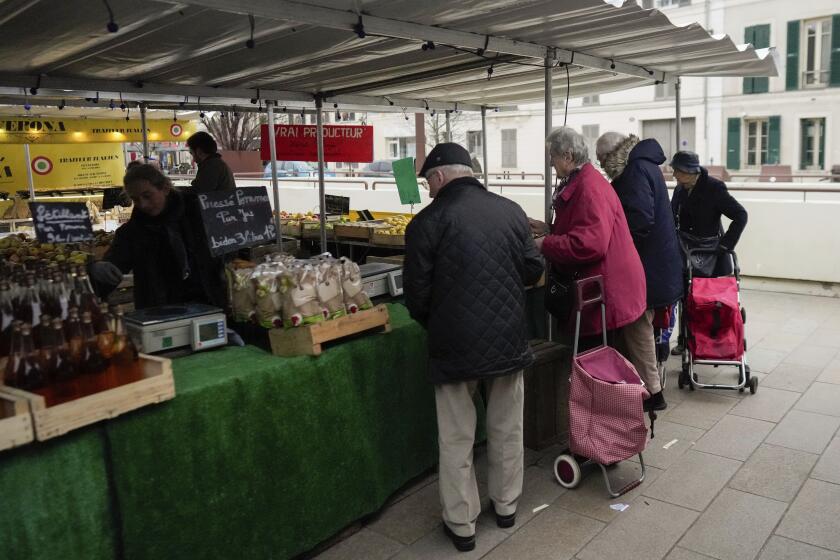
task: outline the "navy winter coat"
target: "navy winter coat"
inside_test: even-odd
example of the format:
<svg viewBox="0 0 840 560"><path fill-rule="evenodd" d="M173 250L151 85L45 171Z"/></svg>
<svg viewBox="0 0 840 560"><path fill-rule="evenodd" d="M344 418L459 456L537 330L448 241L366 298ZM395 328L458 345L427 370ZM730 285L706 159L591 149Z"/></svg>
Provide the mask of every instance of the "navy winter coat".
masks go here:
<svg viewBox="0 0 840 560"><path fill-rule="evenodd" d="M618 158L625 166L613 180L612 184L622 204L633 240L645 270L647 286L647 308L652 309L667 306L679 300L683 294L682 260L667 188L659 166L667 160L659 143L653 139L639 140L632 136L616 150L630 150L628 155Z"/></svg>

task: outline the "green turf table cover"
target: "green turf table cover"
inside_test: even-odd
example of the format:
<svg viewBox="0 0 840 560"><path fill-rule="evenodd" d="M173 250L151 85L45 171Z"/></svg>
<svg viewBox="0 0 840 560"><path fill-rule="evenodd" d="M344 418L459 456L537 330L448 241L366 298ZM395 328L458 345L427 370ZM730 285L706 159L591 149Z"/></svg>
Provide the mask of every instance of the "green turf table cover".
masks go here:
<svg viewBox="0 0 840 560"><path fill-rule="evenodd" d="M435 464L438 454L433 386L426 379L426 339L424 330L409 318L403 305L390 305L392 333L368 335L327 349L320 357L277 358L251 346L197 354L174 361L177 397L171 402L123 416L105 425L112 460L115 501L119 504L122 547L126 560L179 558L285 559L310 549L355 520L380 508L389 496L403 484Z"/></svg>

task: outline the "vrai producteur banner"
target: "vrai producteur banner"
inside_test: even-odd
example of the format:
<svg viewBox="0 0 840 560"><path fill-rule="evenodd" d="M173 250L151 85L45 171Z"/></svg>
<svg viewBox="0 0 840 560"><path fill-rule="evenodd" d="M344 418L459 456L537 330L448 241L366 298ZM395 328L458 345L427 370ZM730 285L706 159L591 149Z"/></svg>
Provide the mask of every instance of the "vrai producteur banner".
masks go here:
<svg viewBox="0 0 840 560"><path fill-rule="evenodd" d="M24 117L0 117L0 144L61 144L142 142L142 131L140 120L110 119L72 119ZM185 142L189 136L197 132L196 123L191 121L147 120L146 125L149 142Z"/></svg>
<svg viewBox="0 0 840 560"><path fill-rule="evenodd" d="M363 163L373 161L373 127L354 125L325 125L324 130L324 161L329 162L358 162ZM318 161L317 148L317 127L313 125L275 125L276 158L281 161ZM266 160L270 159L270 150L268 125L261 125L261 159Z"/></svg>

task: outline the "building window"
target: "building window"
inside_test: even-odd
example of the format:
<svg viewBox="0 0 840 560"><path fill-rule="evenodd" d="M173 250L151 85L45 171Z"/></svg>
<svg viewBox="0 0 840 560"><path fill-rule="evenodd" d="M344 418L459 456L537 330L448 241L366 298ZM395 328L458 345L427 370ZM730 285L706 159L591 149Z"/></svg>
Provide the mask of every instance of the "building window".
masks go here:
<svg viewBox="0 0 840 560"><path fill-rule="evenodd" d="M769 121L765 119L745 120L746 136L745 157L746 167L758 167L768 163L769 131Z"/></svg>
<svg viewBox="0 0 840 560"><path fill-rule="evenodd" d="M642 4L641 4L643 9L652 9L654 6L654 0L642 0Z"/></svg>
<svg viewBox="0 0 840 560"><path fill-rule="evenodd" d="M688 6L691 4L691 0L657 0L657 6L661 8L667 7L678 6L680 7L684 6Z"/></svg>
<svg viewBox="0 0 840 560"><path fill-rule="evenodd" d="M582 99L583 106L599 105L600 103L599 94L584 96Z"/></svg>
<svg viewBox="0 0 840 560"><path fill-rule="evenodd" d="M391 137L386 139L388 150L388 159L399 159L415 156L415 139L412 137Z"/></svg>
<svg viewBox="0 0 840 560"><path fill-rule="evenodd" d="M592 125L582 125L581 132L585 139L589 152L590 159L595 160L596 156L596 150L595 150L597 141L600 135L599 129L599 125L596 124Z"/></svg>
<svg viewBox="0 0 840 560"><path fill-rule="evenodd" d="M502 162L501 164L503 168L513 168L517 167L517 148L516 143L517 133L517 129L504 129L501 131L502 143Z"/></svg>
<svg viewBox="0 0 840 560"><path fill-rule="evenodd" d="M467 149L471 155L477 156L481 156L483 152L482 141L482 136L481 131L468 131L466 134L467 145Z"/></svg>
<svg viewBox="0 0 840 560"><path fill-rule="evenodd" d="M671 99L675 98L676 94L676 86L675 82L671 81L670 82L660 83L655 84L655 99L658 100Z"/></svg>
<svg viewBox="0 0 840 560"><path fill-rule="evenodd" d="M802 26L800 52L800 66L803 70L802 77L802 84L806 87L824 87L828 85L830 74L831 44L832 19L828 18L803 21Z"/></svg>
<svg viewBox="0 0 840 560"><path fill-rule="evenodd" d="M801 148L800 169L805 170L820 170L824 168L825 121L825 118L810 118L801 120Z"/></svg>

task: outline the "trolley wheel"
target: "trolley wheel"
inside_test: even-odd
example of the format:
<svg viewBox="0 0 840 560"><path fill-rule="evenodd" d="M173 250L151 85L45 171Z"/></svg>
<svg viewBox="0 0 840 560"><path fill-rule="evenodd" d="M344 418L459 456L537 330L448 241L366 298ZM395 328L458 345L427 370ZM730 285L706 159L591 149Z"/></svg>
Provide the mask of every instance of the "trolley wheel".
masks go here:
<svg viewBox="0 0 840 560"><path fill-rule="evenodd" d="M740 310L742 318L743 323L746 323L746 312L745 308L742 307Z"/></svg>
<svg viewBox="0 0 840 560"><path fill-rule="evenodd" d="M555 477L560 485L567 489L575 488L580 482L582 476L580 467L577 460L571 455L564 454L557 457L555 461L554 468Z"/></svg>
<svg viewBox="0 0 840 560"><path fill-rule="evenodd" d="M751 377L749 381L749 386L750 392L751 394L755 394L757 390L758 384L758 378L756 377Z"/></svg>

